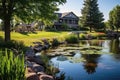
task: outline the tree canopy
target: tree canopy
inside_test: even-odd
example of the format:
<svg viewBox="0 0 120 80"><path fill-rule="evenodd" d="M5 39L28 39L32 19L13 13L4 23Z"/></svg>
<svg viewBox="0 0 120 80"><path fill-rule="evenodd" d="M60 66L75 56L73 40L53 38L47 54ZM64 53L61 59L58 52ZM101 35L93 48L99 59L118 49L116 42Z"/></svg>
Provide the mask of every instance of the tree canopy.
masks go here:
<svg viewBox="0 0 120 80"><path fill-rule="evenodd" d="M108 19L110 27L113 29L117 29L117 32L120 27L120 6L118 5L114 8L112 8L114 9L110 11L109 16L109 21Z"/></svg>
<svg viewBox="0 0 120 80"><path fill-rule="evenodd" d="M90 28L90 32L92 29L93 28L96 29L94 28L98 29L102 26L100 25L103 25L103 19L104 21L103 17L103 13L100 12L99 9L97 2L99 0L84 0L84 5L83 3L84 6L82 10L81 11L82 15L80 19L81 23L83 27L85 26Z"/></svg>
<svg viewBox="0 0 120 80"><path fill-rule="evenodd" d="M66 0L0 0L0 20L1 18L4 24L5 34L5 41L9 41L10 39L10 29L11 21L15 16L27 23L33 20L41 20L48 21L54 18L55 16L54 17L54 12L58 10L57 6L66 2Z"/></svg>

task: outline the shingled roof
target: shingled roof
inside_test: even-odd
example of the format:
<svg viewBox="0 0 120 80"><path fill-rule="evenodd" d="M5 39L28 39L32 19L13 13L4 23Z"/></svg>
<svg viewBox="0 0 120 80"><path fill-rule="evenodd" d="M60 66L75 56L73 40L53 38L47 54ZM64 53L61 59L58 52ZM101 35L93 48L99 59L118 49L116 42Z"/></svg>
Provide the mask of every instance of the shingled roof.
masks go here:
<svg viewBox="0 0 120 80"><path fill-rule="evenodd" d="M75 14L72 12L65 12L63 13L54 13L57 14L59 18L62 18L67 15L71 13Z"/></svg>

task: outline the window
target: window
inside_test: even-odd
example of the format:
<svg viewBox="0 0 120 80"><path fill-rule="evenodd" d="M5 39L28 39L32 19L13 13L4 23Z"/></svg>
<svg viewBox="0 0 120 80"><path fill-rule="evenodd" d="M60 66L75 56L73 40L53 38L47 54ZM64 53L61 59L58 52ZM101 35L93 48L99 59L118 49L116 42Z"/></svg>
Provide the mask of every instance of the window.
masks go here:
<svg viewBox="0 0 120 80"><path fill-rule="evenodd" d="M69 20L69 24L72 24L72 20Z"/></svg>
<svg viewBox="0 0 120 80"><path fill-rule="evenodd" d="M61 19L60 18L59 23L62 23L64 21Z"/></svg>

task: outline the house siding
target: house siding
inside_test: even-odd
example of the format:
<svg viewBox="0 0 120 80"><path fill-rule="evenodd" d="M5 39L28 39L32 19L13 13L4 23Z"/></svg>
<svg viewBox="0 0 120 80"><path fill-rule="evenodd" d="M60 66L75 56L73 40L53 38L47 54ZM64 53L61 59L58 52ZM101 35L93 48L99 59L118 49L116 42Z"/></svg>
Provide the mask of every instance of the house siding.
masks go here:
<svg viewBox="0 0 120 80"><path fill-rule="evenodd" d="M69 13L64 14L66 13L60 13L56 14L58 15L58 22L57 20L54 24L54 26L58 27L62 26L63 23L67 24L69 27L70 28L77 28L79 26L78 23L79 19L73 12L69 12Z"/></svg>

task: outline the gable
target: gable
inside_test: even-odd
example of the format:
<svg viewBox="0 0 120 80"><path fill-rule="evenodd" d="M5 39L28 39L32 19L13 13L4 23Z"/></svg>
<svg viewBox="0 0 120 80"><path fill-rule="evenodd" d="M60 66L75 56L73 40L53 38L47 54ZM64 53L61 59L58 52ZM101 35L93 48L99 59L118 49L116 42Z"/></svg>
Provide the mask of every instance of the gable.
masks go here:
<svg viewBox="0 0 120 80"><path fill-rule="evenodd" d="M71 12L71 13L68 14L63 17L72 18L78 18L75 14Z"/></svg>

